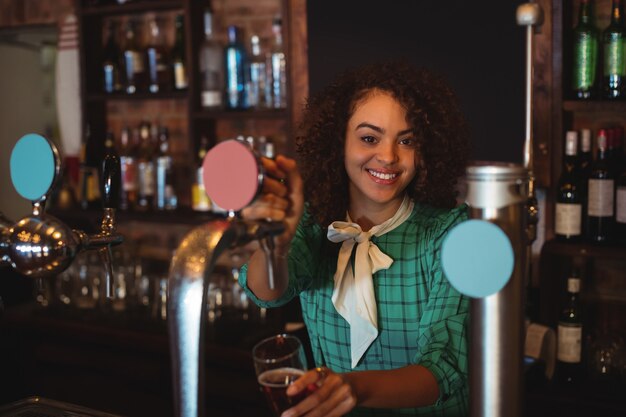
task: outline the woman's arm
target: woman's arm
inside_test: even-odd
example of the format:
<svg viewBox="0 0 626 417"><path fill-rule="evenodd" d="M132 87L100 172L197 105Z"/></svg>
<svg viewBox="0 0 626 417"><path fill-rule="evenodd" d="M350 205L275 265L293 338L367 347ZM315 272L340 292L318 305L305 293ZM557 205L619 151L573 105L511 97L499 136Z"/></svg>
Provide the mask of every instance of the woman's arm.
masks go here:
<svg viewBox="0 0 626 417"><path fill-rule="evenodd" d="M263 159L263 164L267 174L264 180L263 193L254 203L241 211L242 218L249 220L261 220L284 221L286 231L279 236L275 237L275 264L274 274L275 288L270 290L267 272L267 260L262 248L257 247L248 263L247 278L247 286L259 299L267 301L274 300L281 296L287 287L288 283L287 253L304 209L304 202L301 178L294 160L279 155L275 160Z"/></svg>
<svg viewBox="0 0 626 417"><path fill-rule="evenodd" d="M356 406L390 409L401 408L413 408L433 405L439 397L439 388L435 377L428 369L420 365L412 365L392 370L360 371L338 374L327 369L310 371L295 381L288 389L288 395L295 395L304 390L314 391L298 404L284 413L281 417L291 417L300 416L305 414L309 417L320 416L330 417L344 415Z"/></svg>

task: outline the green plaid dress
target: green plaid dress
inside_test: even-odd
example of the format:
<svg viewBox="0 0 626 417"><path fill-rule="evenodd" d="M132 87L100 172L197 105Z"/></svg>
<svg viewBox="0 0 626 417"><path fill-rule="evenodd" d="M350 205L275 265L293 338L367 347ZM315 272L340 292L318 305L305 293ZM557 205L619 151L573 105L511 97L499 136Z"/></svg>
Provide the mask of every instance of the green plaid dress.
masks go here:
<svg viewBox="0 0 626 417"><path fill-rule="evenodd" d="M353 370L350 364L349 325L338 313L332 303L333 279L340 243L328 242L324 229L307 222L308 214L304 215L292 243L289 254L290 281L288 289L281 298L270 302L259 300L247 287L247 265L242 270L238 281L256 304L265 307L277 307L299 295L316 365L325 365L337 373L364 370L389 370L417 363L429 369L439 382L440 397L434 406L410 409L392 409L355 408L348 416L467 416L468 382L467 343L466 327L468 316L469 300L454 289L443 275L440 260L441 243L447 231L467 218L467 205L462 205L449 211L416 204L412 214L403 224L381 236L372 238L381 251L395 260L390 268L373 274L374 288L377 302L379 334Z"/></svg>

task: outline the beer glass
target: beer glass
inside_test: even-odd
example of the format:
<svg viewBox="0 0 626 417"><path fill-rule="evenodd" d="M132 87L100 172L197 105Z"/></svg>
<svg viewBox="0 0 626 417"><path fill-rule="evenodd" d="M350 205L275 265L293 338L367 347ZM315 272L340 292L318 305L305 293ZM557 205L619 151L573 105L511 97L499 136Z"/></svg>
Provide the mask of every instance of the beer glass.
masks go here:
<svg viewBox="0 0 626 417"><path fill-rule="evenodd" d="M262 340L253 347L253 355L255 370L260 387L265 395L269 405L275 416L279 417L283 411L293 406L303 399L306 395L305 391L295 396L290 396L286 394L287 387L307 370L306 358L301 341L293 335L279 334Z"/></svg>

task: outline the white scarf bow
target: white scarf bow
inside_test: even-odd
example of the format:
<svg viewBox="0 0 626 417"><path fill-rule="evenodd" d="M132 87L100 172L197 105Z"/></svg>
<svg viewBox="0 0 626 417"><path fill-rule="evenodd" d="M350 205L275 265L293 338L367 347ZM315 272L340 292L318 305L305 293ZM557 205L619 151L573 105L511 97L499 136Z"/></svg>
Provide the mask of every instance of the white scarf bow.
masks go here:
<svg viewBox="0 0 626 417"><path fill-rule="evenodd" d="M407 195L393 217L379 225L375 226L365 233L358 224L352 222L348 214L348 222L335 221L328 227L327 238L331 241L336 243L343 242L339 252L336 271L334 277L334 288L332 296L332 302L338 312L350 325L350 333L351 363L354 368L371 343L375 340L378 334L377 321L377 307L374 291L372 275L382 269L388 269L394 261L389 256L385 254L370 240L371 236L380 236L394 229L405 221L412 213L414 202ZM352 270L350 259L355 244L357 244L355 259L355 271Z"/></svg>

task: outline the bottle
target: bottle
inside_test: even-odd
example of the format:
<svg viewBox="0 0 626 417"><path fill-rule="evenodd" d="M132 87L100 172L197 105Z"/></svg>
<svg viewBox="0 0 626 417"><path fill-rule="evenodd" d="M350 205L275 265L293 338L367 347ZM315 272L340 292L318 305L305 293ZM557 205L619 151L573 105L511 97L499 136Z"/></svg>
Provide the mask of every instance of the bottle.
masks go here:
<svg viewBox="0 0 626 417"><path fill-rule="evenodd" d="M578 21L573 31L573 77L572 75L574 97L580 99L588 99L592 98L596 95L597 79L599 36L599 32L594 23L593 18L593 0L582 0L580 5Z"/></svg>
<svg viewBox="0 0 626 417"><path fill-rule="evenodd" d="M175 90L183 90L187 88L188 84L187 68L185 54L184 19L184 15L178 14L175 19L175 42L172 51L172 62L173 84Z"/></svg>
<svg viewBox="0 0 626 417"><path fill-rule="evenodd" d="M86 124L85 131L81 147L79 162L80 166L79 170L80 202L81 208L85 210L99 208L99 200L100 196L99 189L99 185L98 170L94 167L89 165L87 158L87 147L89 143L92 143L91 129L89 124Z"/></svg>
<svg viewBox="0 0 626 417"><path fill-rule="evenodd" d="M244 109L248 107L246 97L245 89L246 81L245 70L247 66L247 58L244 46L241 42L241 28L232 25L228 27L228 43L225 49L226 81L226 89L227 107L231 109Z"/></svg>
<svg viewBox="0 0 626 417"><path fill-rule="evenodd" d="M200 69L202 86L201 95L201 107L210 109L221 108L223 104L224 82L223 77L224 71L223 48L215 38L213 28L213 14L209 6L206 6L204 14L204 41L200 47Z"/></svg>
<svg viewBox="0 0 626 417"><path fill-rule="evenodd" d="M282 21L280 17L273 19L272 29L274 36L274 41L269 56L269 61L271 77L272 108L286 108L287 104L287 85L286 62L286 57L284 49L282 33Z"/></svg>
<svg viewBox="0 0 626 417"><path fill-rule="evenodd" d="M112 93L121 91L122 87L120 77L120 71L121 67L120 60L122 55L120 47L117 41L118 23L112 19L108 25L107 39L103 51L103 88L106 93Z"/></svg>
<svg viewBox="0 0 626 417"><path fill-rule="evenodd" d="M559 318L557 336L557 379L563 384L569 385L578 383L582 376L582 344L583 326L581 310L579 298L580 286L580 279L578 270L574 268L567 280L567 294L566 301Z"/></svg>
<svg viewBox="0 0 626 417"><path fill-rule="evenodd" d="M582 198L580 186L581 183L577 157L578 131L569 131L566 133L565 152L562 171L558 182L557 189L555 211L555 232L557 239L565 241L576 241L580 239L582 234Z"/></svg>
<svg viewBox="0 0 626 417"><path fill-rule="evenodd" d="M156 160L156 185L155 208L158 210L173 210L177 208L177 197L174 184L173 159L170 152L169 141L169 132L167 127L160 127L158 135L158 150Z"/></svg>
<svg viewBox="0 0 626 417"><path fill-rule="evenodd" d="M146 49L146 59L148 70L149 80L148 91L152 93L162 92L167 90L167 85L170 78L167 63L167 58L165 48L165 43L160 23L154 15L149 21L149 40Z"/></svg>
<svg viewBox="0 0 626 417"><path fill-rule="evenodd" d="M609 25L604 31L602 35L603 53L603 97L610 99L623 99L625 94L626 72L626 60L624 48L625 37L624 21L623 17L621 0L612 0L611 20Z"/></svg>
<svg viewBox="0 0 626 417"><path fill-rule="evenodd" d="M261 53L260 38L256 35L251 36L251 53L249 65L249 75L247 87L246 87L249 106L255 108L267 108L268 104L271 100L269 84L267 82L267 73L265 60Z"/></svg>
<svg viewBox="0 0 626 417"><path fill-rule="evenodd" d="M126 25L125 36L124 53L123 51L125 74L125 90L127 94L132 94L144 90L146 75L146 67L137 36L137 22L133 20L129 20Z"/></svg>
<svg viewBox="0 0 626 417"><path fill-rule="evenodd" d="M137 167L138 185L137 209L141 211L145 211L152 208L155 194L155 170L153 157L154 153L154 149L150 132L150 124L146 121L142 121L139 128L140 142Z"/></svg>
<svg viewBox="0 0 626 417"><path fill-rule="evenodd" d="M616 210L615 215L616 229L616 236L618 236L618 243L623 245L626 244L626 158L624 160L623 149L620 149L620 153L616 163L618 174L616 178ZM617 135L619 138L620 143L623 142L623 129L621 126L617 128Z"/></svg>
<svg viewBox="0 0 626 417"><path fill-rule="evenodd" d="M597 154L592 166L588 184L587 214L588 228L587 238L591 243L604 244L609 243L612 238L614 214L614 178L610 169L607 151L607 134L605 129L600 129L598 133L597 142Z"/></svg>
<svg viewBox="0 0 626 417"><path fill-rule="evenodd" d="M125 210L130 210L135 206L137 199L137 162L131 139L131 129L126 125L122 130L120 136L120 143L119 150L122 182L121 187L120 209Z"/></svg>
<svg viewBox="0 0 626 417"><path fill-rule="evenodd" d="M580 132L580 150L578 158L578 170L580 174L580 185L582 205L582 223L583 231L582 229L583 236L587 236L587 211L588 189L588 182L591 172L591 166L593 159L591 137L591 130L587 128L583 128Z"/></svg>
<svg viewBox="0 0 626 417"><path fill-rule="evenodd" d="M202 165L208 149L208 138L204 134L201 138L201 142L198 150L197 157L196 166L194 174L194 180L192 186L192 209L196 211L207 212L211 210L211 202L206 193L205 187L204 186L202 174L203 174Z"/></svg>
<svg viewBox="0 0 626 417"><path fill-rule="evenodd" d="M613 147L612 151L610 155L613 172L616 179L621 173L623 161L623 136L624 132L622 126L615 126L611 128L613 143Z"/></svg>

